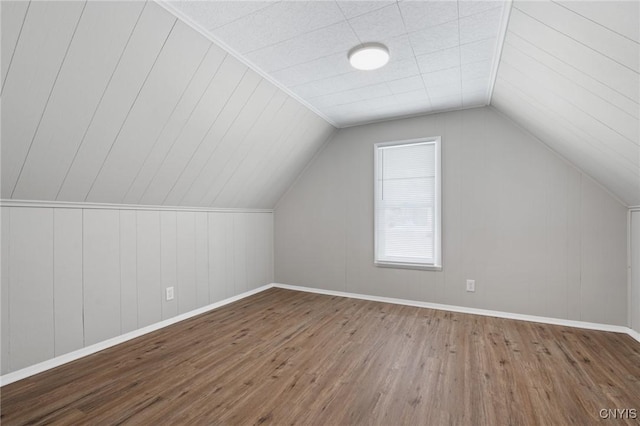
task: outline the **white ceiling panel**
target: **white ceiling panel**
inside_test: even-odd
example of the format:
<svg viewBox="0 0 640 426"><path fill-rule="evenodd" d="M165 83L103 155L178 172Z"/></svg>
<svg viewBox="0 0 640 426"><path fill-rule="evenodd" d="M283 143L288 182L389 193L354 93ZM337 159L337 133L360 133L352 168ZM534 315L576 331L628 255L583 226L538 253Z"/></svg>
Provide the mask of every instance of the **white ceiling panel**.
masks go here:
<svg viewBox="0 0 640 426"><path fill-rule="evenodd" d="M473 15L467 16L459 20L460 36L460 43L463 44L478 41L497 36L499 32L502 13L502 8L493 8Z"/></svg>
<svg viewBox="0 0 640 426"><path fill-rule="evenodd" d="M491 37L489 38L460 45L460 60L461 64L465 64L486 60L492 61L493 55L497 42L497 37Z"/></svg>
<svg viewBox="0 0 640 426"><path fill-rule="evenodd" d="M395 1L387 1L379 0L369 1L365 0L359 1L352 1L349 0L345 1L338 1L336 2L342 11L345 18L349 19L354 18L379 9L386 7L386 6L395 4Z"/></svg>
<svg viewBox="0 0 640 426"><path fill-rule="evenodd" d="M293 39L303 34L325 27L343 20L343 16L339 7L333 2L283 1L256 11L217 28L211 32L222 41L234 37L233 49L241 53L248 53L282 42ZM278 25L273 24L277 21Z"/></svg>
<svg viewBox="0 0 640 426"><path fill-rule="evenodd" d="M450 22L457 21L459 17L458 5L456 1L430 1L428 2L414 1L399 2L399 7L402 12L406 31L412 32L439 25ZM483 3L491 3L489 2L480 2Z"/></svg>
<svg viewBox="0 0 640 426"><path fill-rule="evenodd" d="M348 20L349 24L356 34L361 42L374 42L386 38L400 36L406 32L404 27L403 20L399 9L395 3L388 6Z"/></svg>
<svg viewBox="0 0 640 426"><path fill-rule="evenodd" d="M456 47L441 50L434 53L418 56L417 60L420 72L424 74L442 70L460 67L461 55L461 47L456 46Z"/></svg>
<svg viewBox="0 0 640 426"><path fill-rule="evenodd" d="M503 49L492 102L496 107L603 184L628 205L640 205L640 142L639 105L640 77L638 70L640 55L637 33L640 23L637 2L583 2L515 1Z"/></svg>
<svg viewBox="0 0 640 426"><path fill-rule="evenodd" d="M457 80L460 87L461 64L490 62L489 73L496 68L510 3L501 1L315 1L284 2L259 9L248 8L245 16L234 15L234 21L213 28L213 23L206 23L207 19L214 19L216 8L222 8L222 14L227 13L222 1L202 2L197 7L174 1L167 3L194 22L199 23L202 30L223 43L238 55L313 108L338 127L401 116L406 112L401 103L384 100L383 87L392 90L390 94L413 90L420 99L422 112L450 109L451 100L440 106L429 99L424 82L435 88L432 76L417 77L441 71L451 75L439 78L443 85L450 86L452 80ZM388 65L380 70L366 72L353 70L349 65L347 55L350 49L364 42L384 43L389 49L391 59ZM366 110L336 109L336 105L356 104L362 101L362 92L354 89L368 86L376 91L366 97L377 100L368 105L372 115L367 117ZM477 81L479 72L487 74L476 65L465 70ZM492 80L486 79L484 104L488 104ZM416 106L412 105L411 111L415 114Z"/></svg>
<svg viewBox="0 0 640 426"><path fill-rule="evenodd" d="M215 8L210 7L206 2L185 0L176 3L176 7L195 19L201 25L205 28L212 30L240 19L250 14L277 4L277 1L226 1L222 2Z"/></svg>

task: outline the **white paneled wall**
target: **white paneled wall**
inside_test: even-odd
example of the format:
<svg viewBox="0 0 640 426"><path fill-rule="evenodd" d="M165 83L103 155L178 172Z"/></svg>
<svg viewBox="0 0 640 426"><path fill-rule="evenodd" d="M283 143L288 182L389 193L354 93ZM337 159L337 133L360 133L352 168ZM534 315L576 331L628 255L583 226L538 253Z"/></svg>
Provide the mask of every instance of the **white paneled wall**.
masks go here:
<svg viewBox="0 0 640 426"><path fill-rule="evenodd" d="M271 208L286 187L255 176L257 168L280 182L289 183L334 130L331 125L218 46L153 1L31 1L2 1L2 48L2 167L1 194L4 199L39 200L233 208ZM302 151L304 156L280 156L279 151ZM176 311L175 303L162 307Z"/></svg>
<svg viewBox="0 0 640 426"><path fill-rule="evenodd" d="M3 206L2 214L2 374L17 370L227 298L272 282L273 214L266 211L226 212L74 208L16 207ZM175 288L175 300L165 300L165 287Z"/></svg>
<svg viewBox="0 0 640 426"><path fill-rule="evenodd" d="M627 208L585 174L556 155L543 144L491 108L481 108L342 129L306 170L278 204L275 214L276 242L275 250L276 279L279 283L524 314L619 325L627 324L627 279L626 275ZM442 136L443 204L443 270L438 272L375 267L373 263L373 151L375 143L431 136ZM476 293L465 292L465 279L476 279Z"/></svg>

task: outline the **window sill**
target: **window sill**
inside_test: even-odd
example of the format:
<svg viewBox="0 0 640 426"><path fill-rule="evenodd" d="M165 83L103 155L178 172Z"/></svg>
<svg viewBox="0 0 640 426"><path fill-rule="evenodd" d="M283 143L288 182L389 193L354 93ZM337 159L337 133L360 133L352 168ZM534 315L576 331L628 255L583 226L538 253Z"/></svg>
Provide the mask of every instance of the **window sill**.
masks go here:
<svg viewBox="0 0 640 426"><path fill-rule="evenodd" d="M442 271L442 265L434 265L418 264L410 263L392 262L374 261L375 266L379 267L401 269L412 269L417 270L438 271Z"/></svg>

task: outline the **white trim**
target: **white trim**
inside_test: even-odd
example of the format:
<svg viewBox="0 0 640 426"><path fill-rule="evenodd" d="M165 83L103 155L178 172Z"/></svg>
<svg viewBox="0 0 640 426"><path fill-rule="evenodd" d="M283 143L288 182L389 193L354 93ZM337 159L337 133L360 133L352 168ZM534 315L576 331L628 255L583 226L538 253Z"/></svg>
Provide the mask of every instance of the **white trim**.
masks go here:
<svg viewBox="0 0 640 426"><path fill-rule="evenodd" d="M339 128L335 122L308 102L285 86L263 71L255 64L224 42L218 38L205 28L183 12L177 8L170 2L166 0L153 0L159 5L176 17L181 21L223 49L236 59L251 69L263 78L284 92L333 126Z"/></svg>
<svg viewBox="0 0 640 426"><path fill-rule="evenodd" d="M612 325L520 314L449 305L351 293L275 283L271 283L226 299L122 335L22 369L17 371L0 376L0 387L57 367L149 333L231 303L272 288L279 288L297 291L365 300L463 313L548 324L595 330L622 333L626 333L640 343L640 333L627 327Z"/></svg>
<svg viewBox="0 0 640 426"><path fill-rule="evenodd" d="M487 95L487 105L491 104L492 97L498 73L503 48L508 26L512 4L512 0L505 0L503 7L499 31L496 43L496 47L490 77L490 83Z"/></svg>
<svg viewBox="0 0 640 426"><path fill-rule="evenodd" d="M628 207L630 209L628 210L635 211L640 211L640 206L632 206Z"/></svg>
<svg viewBox="0 0 640 426"><path fill-rule="evenodd" d="M28 200L22 200L0 199L0 207L23 207L46 208L95 209L124 210L142 210L165 211L214 212L241 213L273 213L273 209L258 209L236 208L217 208L195 207L171 206L138 205L124 204L97 203L79 202L50 201Z"/></svg>
<svg viewBox="0 0 640 426"><path fill-rule="evenodd" d="M189 312L153 324L133 331L83 348L54 358L22 369L17 371L0 376L0 387L17 381L76 360L138 337L204 313L263 291L272 288L273 284L268 284L257 288L223 300Z"/></svg>
<svg viewBox="0 0 640 426"><path fill-rule="evenodd" d="M352 298L356 299L388 303L462 313L494 317L563 326L610 332L625 333L640 342L640 334L629 328L624 326L613 325L571 320L505 312L451 305L442 304L386 297L366 295L354 293L320 289L308 287L274 283L272 287L320 294Z"/></svg>

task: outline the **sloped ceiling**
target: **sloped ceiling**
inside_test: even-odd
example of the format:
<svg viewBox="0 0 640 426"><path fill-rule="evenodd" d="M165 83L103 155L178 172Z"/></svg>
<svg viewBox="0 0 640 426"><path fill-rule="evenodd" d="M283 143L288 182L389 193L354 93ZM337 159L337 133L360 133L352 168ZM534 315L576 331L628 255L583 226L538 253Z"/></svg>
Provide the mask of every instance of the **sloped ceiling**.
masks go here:
<svg viewBox="0 0 640 426"><path fill-rule="evenodd" d="M488 104L509 4L499 1L258 1L183 1L173 0L165 3L213 38L219 40L305 101L340 128L382 119L484 105ZM382 43L389 47L391 57L388 65L378 70L365 72L354 70L348 62L347 53L351 48L367 42Z"/></svg>
<svg viewBox="0 0 640 426"><path fill-rule="evenodd" d="M276 6L271 2L213 2L216 11L204 17L221 30L237 21L250 30L245 33L246 56L281 44L284 37L304 42L306 35L347 22L356 38L389 36L391 51L412 50L391 74L378 81L335 64L335 58L345 56L347 48L324 55L311 52L310 61L279 70L265 58L264 70L249 69L247 57L237 58L166 10L175 7L152 2L0 1L2 16L1 65L2 71L1 198L89 202L216 207L271 207L335 128L298 101L316 99L340 123L386 119L397 113L375 104L377 100L408 108L402 113L414 113L411 91L427 93L430 107L419 112L435 111L433 100L438 88L454 92L440 96L451 101L450 108L465 108L465 78L458 84L444 84L450 72L461 78L468 63L487 63L489 51L497 70L491 104L604 185L627 205L640 205L639 77L640 3L636 1L544 1L486 2L447 1L405 2L309 2L305 5ZM292 28L250 21L273 7L297 18L290 26L301 34L284 34ZM503 46L495 24L500 11L511 10ZM478 105L488 102L487 67L479 71L477 93L486 93ZM459 32L452 45L446 44L444 26L455 24ZM401 34L387 17L395 9L404 20ZM360 99L345 108L329 100L353 96ZM441 73L442 83L427 84L432 73ZM315 8L338 11L340 15L314 13ZM455 4L457 15L440 23ZM424 3L442 13L421 13L425 7ZM471 39L463 41L465 28L473 28ZM465 27L466 18L475 18L476 24ZM351 83L361 86L346 94ZM263 44L251 50L256 38ZM448 63L444 71L433 68Z"/></svg>
<svg viewBox="0 0 640 426"><path fill-rule="evenodd" d="M2 130L2 198L59 201L217 207L272 207L307 161L335 129L324 120L154 2L2 1Z"/></svg>
<svg viewBox="0 0 640 426"><path fill-rule="evenodd" d="M640 205L640 139L639 135L640 67L640 1L573 1L561 2L516 0L513 4L491 104L527 129L557 152L581 168L615 194L627 205Z"/></svg>

